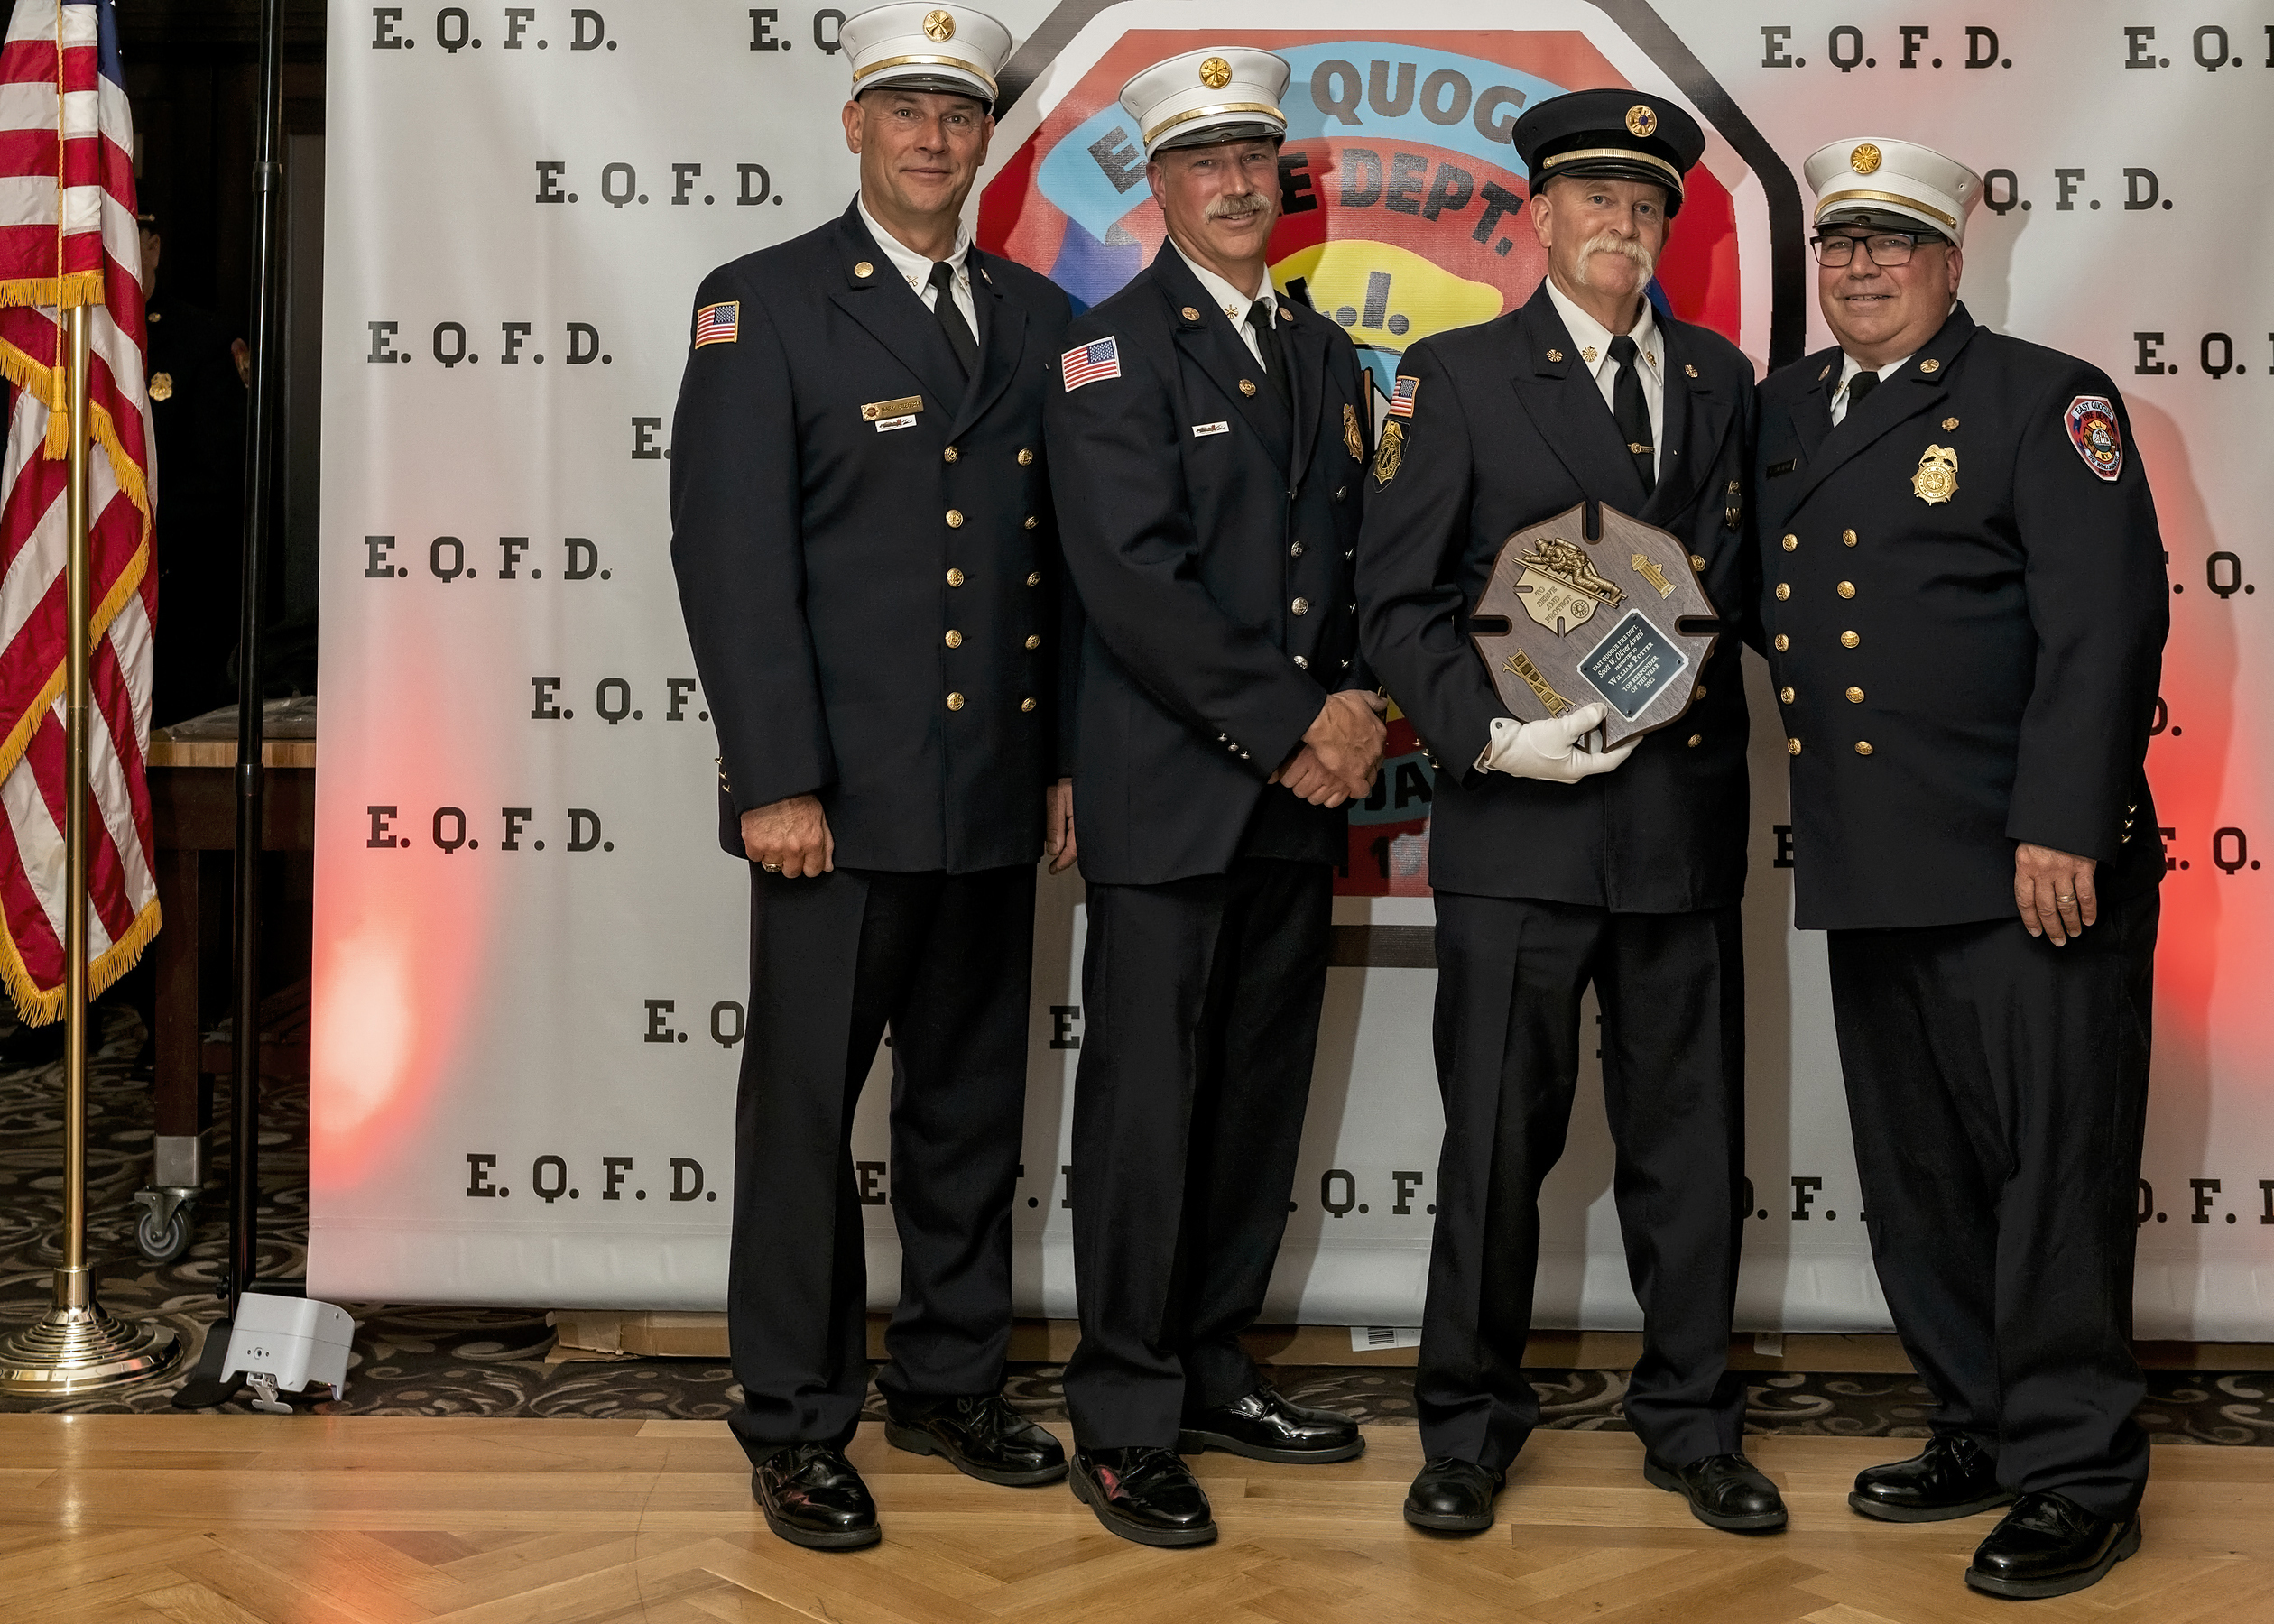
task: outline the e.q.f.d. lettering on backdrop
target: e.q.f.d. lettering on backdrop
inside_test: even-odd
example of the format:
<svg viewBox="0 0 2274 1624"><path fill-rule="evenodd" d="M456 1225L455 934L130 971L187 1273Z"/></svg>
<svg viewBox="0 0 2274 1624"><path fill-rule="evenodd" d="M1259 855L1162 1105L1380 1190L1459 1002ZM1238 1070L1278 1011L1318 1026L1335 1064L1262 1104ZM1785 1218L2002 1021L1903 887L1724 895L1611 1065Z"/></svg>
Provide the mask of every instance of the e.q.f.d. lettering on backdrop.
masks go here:
<svg viewBox="0 0 2274 1624"><path fill-rule="evenodd" d="M707 268L832 218L857 183L837 125L847 82L835 10L671 0L374 6L337 0L330 31L323 602L310 1284L331 1298L704 1309L723 1302L734 1080L745 1024L745 880L714 844L713 742L668 566L669 431L694 286ZM2269 955L2269 733L2247 721L2274 693L2274 594L2258 594L2274 475L2257 444L2274 405L2274 306L2246 274L2274 245L2250 170L2274 123L2274 27L2089 19L2048 2L1930 21L1867 0L1828 23L1800 9L1631 0L1416 0L1389 26L1373 5L998 1L1022 45L972 220L983 244L1049 272L1086 304L1123 285L1161 233L1114 90L1135 65L1211 40L1267 44L1293 64L1274 276L1347 328L1381 385L1406 346L1520 302L1542 272L1506 126L1532 99L1584 85L1626 84L1681 98L1711 136L1659 277L1673 310L1718 328L1763 366L1829 342L1813 305L1797 157L1846 133L1926 139L1985 172L1963 292L1978 320L2091 358L2122 383L2169 549L2174 627L2150 764L2169 855L2141 1241L2140 1329L2149 1335L2263 1339L2274 1331L2274 1008L2257 984ZM1373 799L1356 810L1295 1211L1268 1313L1317 1323L1418 1323L1439 1132L1428 1038L1428 762L1401 726ZM1790 932L1782 753L1765 732L1754 753L1748 1164L1754 1196L1739 1313L1754 1329L1861 1329L1886 1324L1871 1270L1830 1030L1820 938ZM1017 1256L1022 1311L1071 1311L1068 1103L1081 1039L1079 883L1042 886ZM1599 1109L1587 1099L1547 1196L1542 1321L1632 1325ZM897 1282L883 1093L870 1088L855 1146L879 1302Z"/></svg>

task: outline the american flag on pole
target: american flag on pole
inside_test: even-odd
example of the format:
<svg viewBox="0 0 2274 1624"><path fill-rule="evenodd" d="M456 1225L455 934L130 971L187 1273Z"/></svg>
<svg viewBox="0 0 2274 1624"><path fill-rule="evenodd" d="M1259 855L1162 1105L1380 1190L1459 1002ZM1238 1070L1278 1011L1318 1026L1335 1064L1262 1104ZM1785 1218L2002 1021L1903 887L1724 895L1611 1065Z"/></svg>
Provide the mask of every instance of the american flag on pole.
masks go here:
<svg viewBox="0 0 2274 1624"><path fill-rule="evenodd" d="M0 54L0 364L9 385L7 438L0 466L0 978L27 1021L44 1024L63 1013L66 914L65 823L69 406L66 309L87 306L90 330L91 727L88 757L89 994L102 991L130 967L158 927L152 815L145 777L156 581L153 550L156 472L145 374L146 343L133 162L134 138L111 0L16 0Z"/></svg>

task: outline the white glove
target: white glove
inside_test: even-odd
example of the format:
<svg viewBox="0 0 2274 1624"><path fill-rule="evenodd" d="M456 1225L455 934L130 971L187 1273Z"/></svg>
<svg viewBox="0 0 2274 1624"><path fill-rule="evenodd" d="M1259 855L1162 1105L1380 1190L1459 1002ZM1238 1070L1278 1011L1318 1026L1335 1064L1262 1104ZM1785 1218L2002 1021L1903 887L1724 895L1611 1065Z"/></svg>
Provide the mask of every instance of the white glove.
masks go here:
<svg viewBox="0 0 2274 1624"><path fill-rule="evenodd" d="M1632 754L1639 743L1639 737L1609 752L1596 752L1579 745L1603 724L1608 708L1598 701L1558 717L1522 724L1507 716L1493 721L1491 743L1480 758L1479 767L1512 776L1573 784L1585 778L1614 770Z"/></svg>

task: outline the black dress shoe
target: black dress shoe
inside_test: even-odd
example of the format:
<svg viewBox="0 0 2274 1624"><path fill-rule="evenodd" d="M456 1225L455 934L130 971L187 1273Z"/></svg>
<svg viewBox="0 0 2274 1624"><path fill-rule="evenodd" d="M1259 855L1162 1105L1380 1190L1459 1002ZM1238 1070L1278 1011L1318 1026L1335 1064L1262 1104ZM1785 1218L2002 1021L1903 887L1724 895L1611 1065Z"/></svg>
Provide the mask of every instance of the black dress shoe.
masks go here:
<svg viewBox="0 0 2274 1624"><path fill-rule="evenodd" d="M1493 1501L1505 1481L1505 1473L1466 1460L1447 1457L1429 1461L1416 1477L1403 1504L1403 1519L1412 1527L1437 1532L1473 1533L1487 1529L1494 1520Z"/></svg>
<svg viewBox="0 0 2274 1624"><path fill-rule="evenodd" d="M1858 1513L1879 1519L1900 1522L1928 1522L1963 1518L2012 1502L2016 1493L1999 1485L1994 1458L1973 1438L1962 1433L1936 1433L1922 1453L1909 1459L1866 1469L1858 1474L1848 1504Z"/></svg>
<svg viewBox="0 0 2274 1624"><path fill-rule="evenodd" d="M2116 1564L2138 1552L2142 1527L2137 1514L2117 1519L2097 1517L2055 1492L2024 1494L1978 1547L1964 1576L1968 1586L1979 1592L2011 1599L2045 1599L2071 1593L2098 1582Z"/></svg>
<svg viewBox="0 0 2274 1624"><path fill-rule="evenodd" d="M1339 1413L1294 1405L1266 1383L1243 1398L1191 1416L1179 1436L1178 1452L1188 1454L1213 1449L1256 1460L1291 1464L1335 1463L1354 1458L1363 1453L1365 1444L1356 1423Z"/></svg>
<svg viewBox="0 0 2274 1624"><path fill-rule="evenodd" d="M1181 1546L1212 1543L1217 1532L1206 1492L1175 1452L1161 1448L1134 1447L1077 1452L1068 1478L1074 1495L1091 1507L1101 1524L1111 1532L1136 1543L1158 1546Z"/></svg>
<svg viewBox="0 0 2274 1624"><path fill-rule="evenodd" d="M1760 1532L1784 1528L1788 1515L1778 1489L1740 1452L1707 1457L1685 1466L1671 1467L1646 1454L1644 1474L1648 1481L1660 1489L1686 1494L1694 1516L1710 1527L1728 1531Z"/></svg>
<svg viewBox="0 0 2274 1624"><path fill-rule="evenodd" d="M781 1448L760 1462L753 1471L752 1491L773 1533L792 1544L819 1549L854 1549L876 1544L881 1537L874 1504L863 1481L836 1444L801 1444Z"/></svg>
<svg viewBox="0 0 2274 1624"><path fill-rule="evenodd" d="M1064 1448L1050 1433L1020 1416L998 1393L917 1405L888 1401L885 1436L892 1446L915 1453L940 1455L963 1472L983 1481L1005 1486L1036 1486L1057 1481L1068 1473Z"/></svg>

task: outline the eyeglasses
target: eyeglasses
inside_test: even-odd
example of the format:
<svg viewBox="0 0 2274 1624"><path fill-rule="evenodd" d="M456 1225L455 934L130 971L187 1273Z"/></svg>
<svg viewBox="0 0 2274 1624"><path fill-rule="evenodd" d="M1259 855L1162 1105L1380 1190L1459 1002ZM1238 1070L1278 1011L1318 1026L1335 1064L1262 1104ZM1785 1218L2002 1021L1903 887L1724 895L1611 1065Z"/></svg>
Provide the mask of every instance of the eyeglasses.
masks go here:
<svg viewBox="0 0 2274 1624"><path fill-rule="evenodd" d="M1889 233L1862 237L1843 234L1819 235L1810 240L1819 264L1835 268L1849 265L1853 262L1857 243L1863 243L1872 263L1884 268L1908 264L1920 238L1914 234Z"/></svg>

